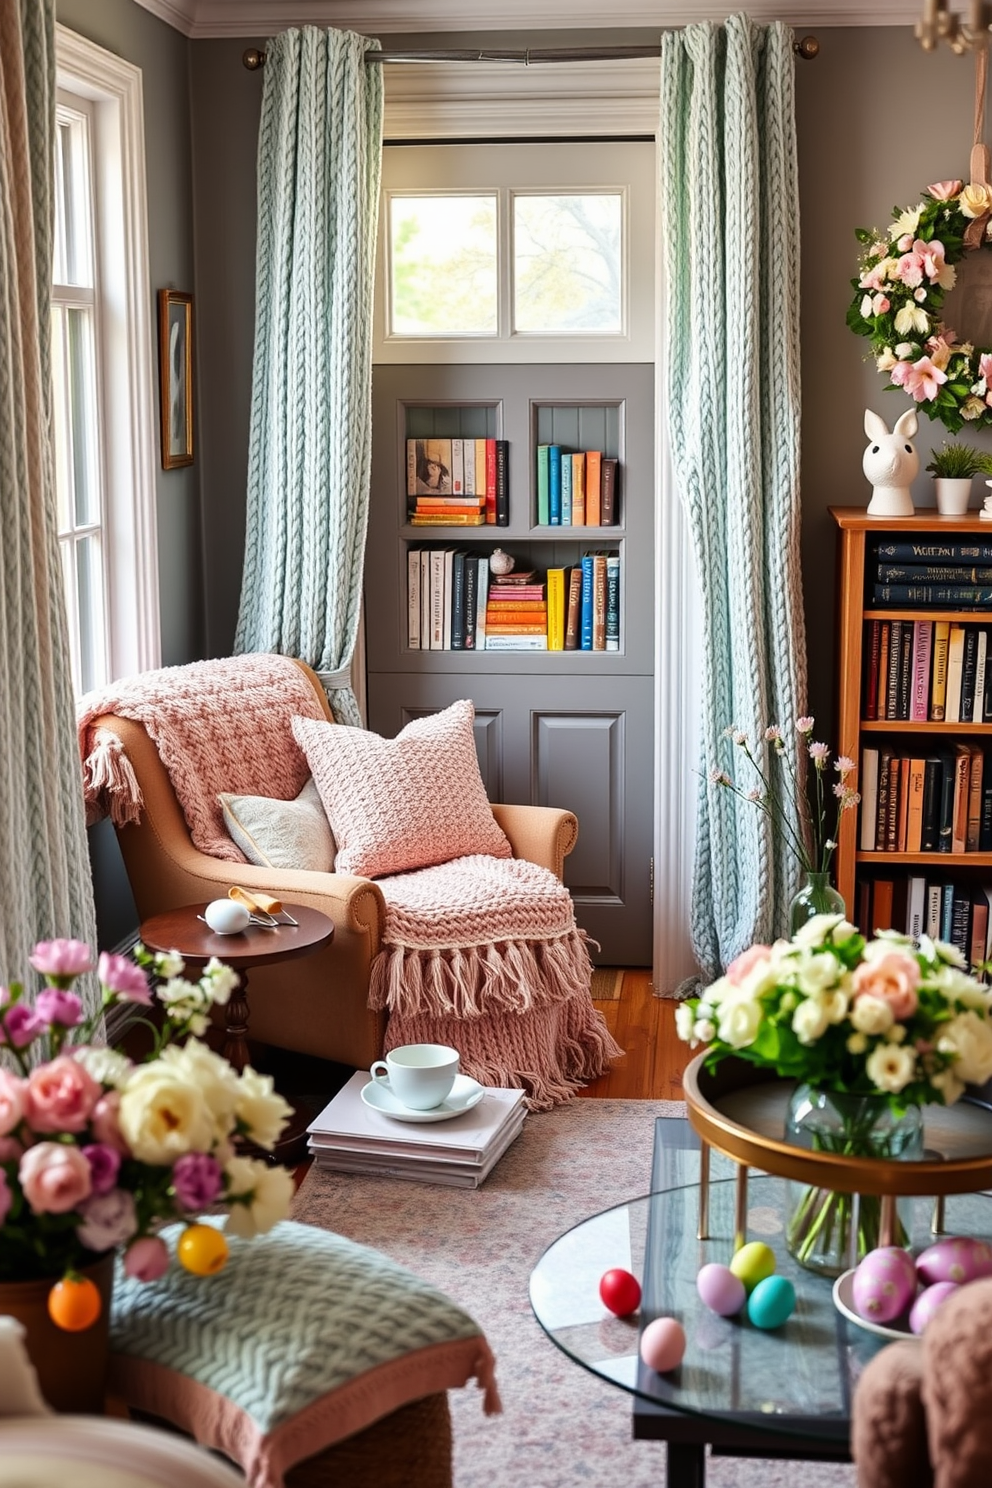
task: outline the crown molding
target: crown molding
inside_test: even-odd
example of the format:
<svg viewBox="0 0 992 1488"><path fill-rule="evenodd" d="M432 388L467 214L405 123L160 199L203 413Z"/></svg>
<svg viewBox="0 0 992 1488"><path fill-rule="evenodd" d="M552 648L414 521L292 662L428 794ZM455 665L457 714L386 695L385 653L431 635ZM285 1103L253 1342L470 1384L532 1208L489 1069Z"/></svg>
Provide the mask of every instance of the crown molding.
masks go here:
<svg viewBox="0 0 992 1488"><path fill-rule="evenodd" d="M673 5L664 0L621 0L605 8L599 0L503 0L495 7L480 7L476 0L135 0L138 4L190 38L265 37L292 26L329 25L371 36L392 33L496 30L669 28L704 20L722 20L739 10L739 5L715 6L711 0L685 0ZM755 21L785 20L794 27L912 26L922 13L922 0L870 0L861 6L853 0L797 0L751 0L747 11Z"/></svg>

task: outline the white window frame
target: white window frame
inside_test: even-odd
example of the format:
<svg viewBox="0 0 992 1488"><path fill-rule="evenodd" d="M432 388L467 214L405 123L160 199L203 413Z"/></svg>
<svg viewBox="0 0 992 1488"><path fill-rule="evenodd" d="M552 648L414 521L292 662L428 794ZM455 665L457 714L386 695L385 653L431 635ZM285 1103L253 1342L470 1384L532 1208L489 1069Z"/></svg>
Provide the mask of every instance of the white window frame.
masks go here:
<svg viewBox="0 0 992 1488"><path fill-rule="evenodd" d="M142 76L140 69L57 23L56 29L56 77L58 89L88 103L92 123L91 166L95 178L98 327L98 390L104 491L102 501L109 680L160 666L161 652L156 497L156 418L152 300L150 292Z"/></svg>

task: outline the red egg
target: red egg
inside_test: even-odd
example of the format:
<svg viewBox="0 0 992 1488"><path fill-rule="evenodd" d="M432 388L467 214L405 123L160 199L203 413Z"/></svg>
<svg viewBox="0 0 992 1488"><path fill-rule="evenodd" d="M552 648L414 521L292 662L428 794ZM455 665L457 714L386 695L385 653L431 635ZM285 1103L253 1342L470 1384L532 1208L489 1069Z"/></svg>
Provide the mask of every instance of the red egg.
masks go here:
<svg viewBox="0 0 992 1488"><path fill-rule="evenodd" d="M659 1373L665 1373L676 1368L682 1361L686 1346L686 1338L681 1323L670 1317L660 1317L653 1320L643 1331L640 1342L640 1356L647 1366Z"/></svg>
<svg viewBox="0 0 992 1488"><path fill-rule="evenodd" d="M600 1297L605 1306L617 1316L626 1316L636 1311L641 1303L641 1288L636 1278L628 1271L621 1268L613 1268L604 1272L599 1285Z"/></svg>

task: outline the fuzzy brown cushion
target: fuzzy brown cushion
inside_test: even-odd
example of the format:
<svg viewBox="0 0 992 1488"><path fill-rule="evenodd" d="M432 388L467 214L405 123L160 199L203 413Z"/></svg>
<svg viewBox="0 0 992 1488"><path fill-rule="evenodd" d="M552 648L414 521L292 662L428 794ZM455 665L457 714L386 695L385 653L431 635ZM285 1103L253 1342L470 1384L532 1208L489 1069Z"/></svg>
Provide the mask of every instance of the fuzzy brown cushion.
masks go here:
<svg viewBox="0 0 992 1488"><path fill-rule="evenodd" d="M926 1329L921 1345L923 1374L922 1398L925 1409L935 1488L989 1488L992 1479L992 1278L968 1284L944 1302Z"/></svg>
<svg viewBox="0 0 992 1488"><path fill-rule="evenodd" d="M927 1426L922 1398L923 1349L920 1342L909 1340L891 1343L871 1359L861 1376L855 1393L852 1414L851 1452L856 1464L859 1488L930 1488L934 1483L927 1450Z"/></svg>

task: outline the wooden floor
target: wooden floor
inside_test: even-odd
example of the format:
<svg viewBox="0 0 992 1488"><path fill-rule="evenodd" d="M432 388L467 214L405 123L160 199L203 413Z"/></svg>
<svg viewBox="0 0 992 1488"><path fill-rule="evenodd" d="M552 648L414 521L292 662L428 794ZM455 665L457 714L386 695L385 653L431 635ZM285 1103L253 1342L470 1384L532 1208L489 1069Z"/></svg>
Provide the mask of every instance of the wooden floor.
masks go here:
<svg viewBox="0 0 992 1488"><path fill-rule="evenodd" d="M650 968L626 969L622 975L619 998L595 1003L605 1017L611 1033L627 1054L608 1073L579 1092L583 1098L682 1099L682 1072L694 1052L676 1034L674 1023L675 1000L653 996Z"/></svg>

